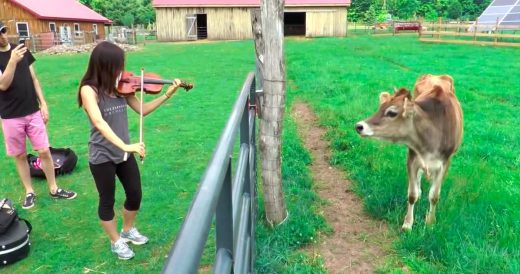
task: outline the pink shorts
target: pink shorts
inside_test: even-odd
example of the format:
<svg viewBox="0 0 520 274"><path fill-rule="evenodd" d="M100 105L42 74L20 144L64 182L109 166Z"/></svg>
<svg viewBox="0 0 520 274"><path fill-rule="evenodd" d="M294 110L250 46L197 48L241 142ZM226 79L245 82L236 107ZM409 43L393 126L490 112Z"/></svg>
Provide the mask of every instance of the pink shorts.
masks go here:
<svg viewBox="0 0 520 274"><path fill-rule="evenodd" d="M48 137L45 124L40 111L24 116L25 117L6 119L2 119L2 125L6 148L7 155L12 156L20 155L26 153L26 139L29 138L34 150L41 150L49 147Z"/></svg>

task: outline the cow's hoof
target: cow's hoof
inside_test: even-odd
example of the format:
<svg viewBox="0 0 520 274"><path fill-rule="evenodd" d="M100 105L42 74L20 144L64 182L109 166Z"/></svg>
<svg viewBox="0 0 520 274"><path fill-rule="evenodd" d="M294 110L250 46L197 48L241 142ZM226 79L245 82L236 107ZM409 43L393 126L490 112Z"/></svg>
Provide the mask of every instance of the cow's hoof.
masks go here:
<svg viewBox="0 0 520 274"><path fill-rule="evenodd" d="M427 214L425 222L427 225L431 225L435 224L436 220L435 216L431 214Z"/></svg>
<svg viewBox="0 0 520 274"><path fill-rule="evenodd" d="M412 230L412 224L406 224L406 223L402 225L401 230L403 232L408 232Z"/></svg>

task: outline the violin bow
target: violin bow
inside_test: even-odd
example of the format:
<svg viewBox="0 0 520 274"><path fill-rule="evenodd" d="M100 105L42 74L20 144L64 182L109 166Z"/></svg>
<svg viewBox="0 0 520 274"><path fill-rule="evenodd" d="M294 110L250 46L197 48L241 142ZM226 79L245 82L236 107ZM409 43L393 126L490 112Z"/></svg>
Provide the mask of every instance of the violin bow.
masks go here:
<svg viewBox="0 0 520 274"><path fill-rule="evenodd" d="M140 102L140 123L139 142L142 143L143 143L143 125L144 121L143 117L143 113L144 89L144 69L142 66L141 71L141 83ZM144 164L144 157L141 156L141 163Z"/></svg>

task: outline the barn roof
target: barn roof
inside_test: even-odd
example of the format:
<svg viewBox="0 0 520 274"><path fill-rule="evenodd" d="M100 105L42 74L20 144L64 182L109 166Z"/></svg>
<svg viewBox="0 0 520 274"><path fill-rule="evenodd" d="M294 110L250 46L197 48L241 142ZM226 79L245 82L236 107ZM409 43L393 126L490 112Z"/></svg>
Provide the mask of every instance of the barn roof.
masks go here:
<svg viewBox="0 0 520 274"><path fill-rule="evenodd" d="M229 6L252 7L259 7L261 0L153 0L153 6L156 7L196 7L194 6L201 7L224 7ZM351 0L285 0L285 6L350 6Z"/></svg>
<svg viewBox="0 0 520 274"><path fill-rule="evenodd" d="M39 19L52 20L81 21L88 22L95 22L107 24L111 24L112 21L99 14L76 0L44 0L46 1L38 0L10 0L15 4L26 10L37 18Z"/></svg>

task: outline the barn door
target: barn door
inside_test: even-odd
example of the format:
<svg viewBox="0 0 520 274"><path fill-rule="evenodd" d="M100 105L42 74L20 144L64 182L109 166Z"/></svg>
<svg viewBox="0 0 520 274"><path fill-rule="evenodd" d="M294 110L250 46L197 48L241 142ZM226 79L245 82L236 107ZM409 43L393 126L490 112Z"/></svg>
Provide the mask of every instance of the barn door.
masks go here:
<svg viewBox="0 0 520 274"><path fill-rule="evenodd" d="M191 14L186 16L186 25L187 27L186 32L186 36L188 40L197 40L197 19L196 15L191 15Z"/></svg>

